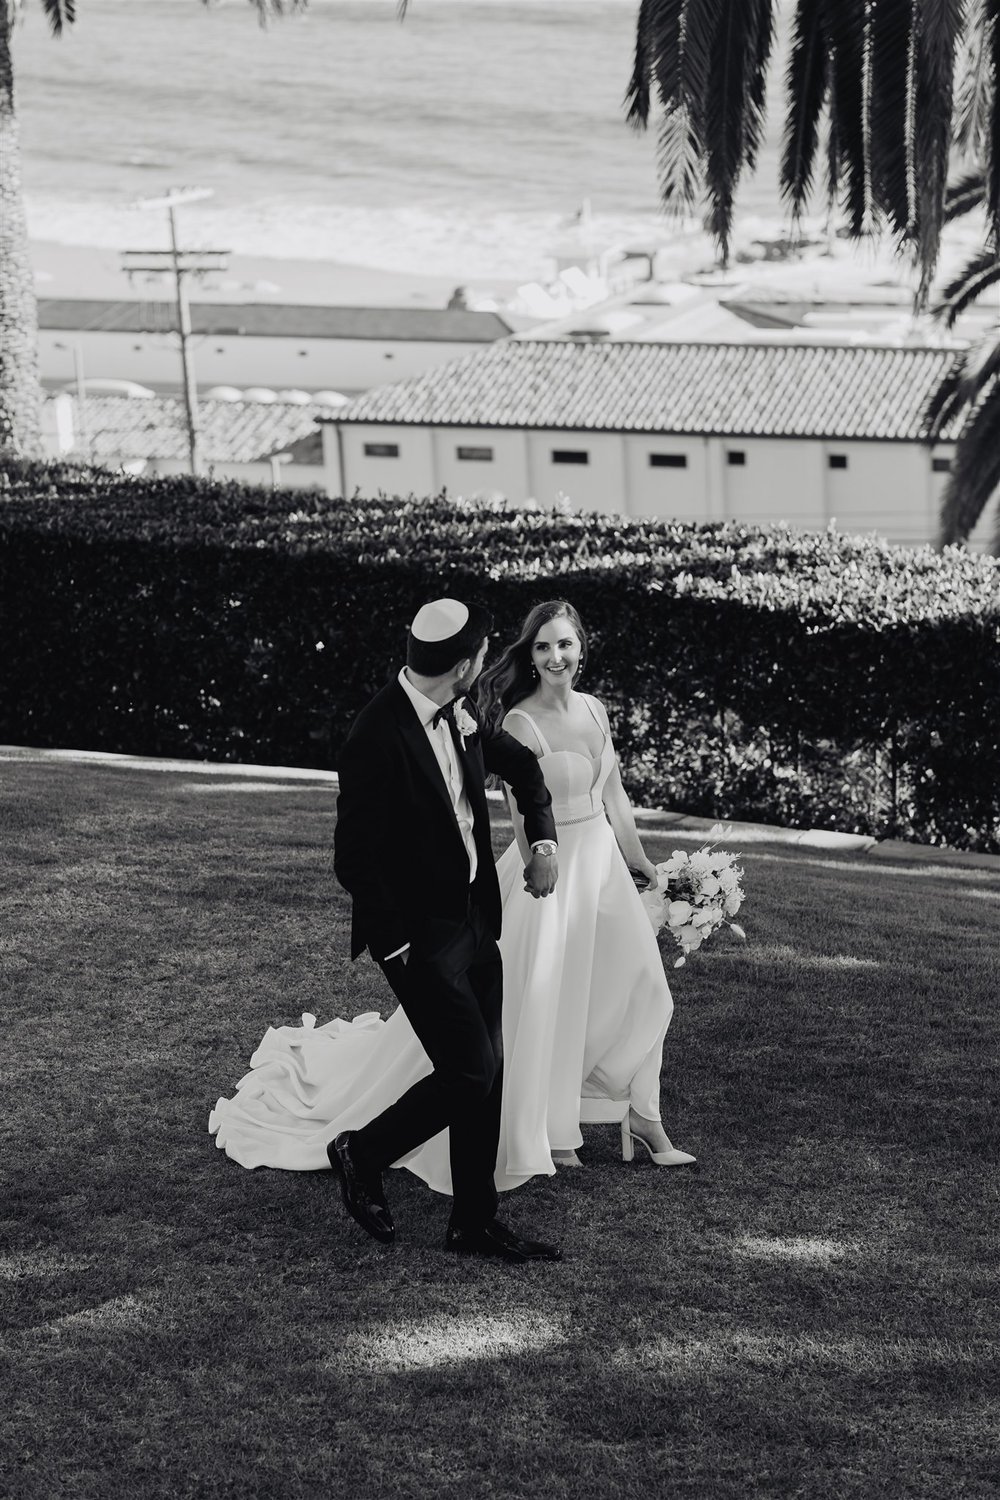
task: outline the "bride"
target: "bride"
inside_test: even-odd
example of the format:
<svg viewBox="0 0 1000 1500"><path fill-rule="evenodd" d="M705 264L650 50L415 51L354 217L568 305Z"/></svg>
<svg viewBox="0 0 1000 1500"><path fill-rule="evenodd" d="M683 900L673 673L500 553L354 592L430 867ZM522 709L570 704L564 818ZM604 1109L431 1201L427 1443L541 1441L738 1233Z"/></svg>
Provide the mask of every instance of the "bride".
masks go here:
<svg viewBox="0 0 1000 1500"><path fill-rule="evenodd" d="M501 1150L511 1171L541 1170L547 1153L559 1164L578 1166L580 1095L630 1101L629 1132L658 1165L686 1165L695 1158L673 1147L660 1122L659 1088L662 1047L673 1007L660 952L628 867L655 882L656 870L643 851L613 749L607 715L600 701L575 687L586 661L586 632L574 607L563 600L538 604L525 618L518 638L480 680L478 699L483 716L504 728L537 754L552 798L559 843L560 882L545 903L534 902L523 887L521 873L528 853L517 805L509 798L515 837L496 867L503 904L504 1028L505 1074Z"/></svg>
<svg viewBox="0 0 1000 1500"><path fill-rule="evenodd" d="M504 1090L496 1183L501 1191L555 1170L554 1162L578 1165L580 1095L630 1100L630 1133L659 1165L683 1165L695 1158L673 1148L659 1119L659 1074L663 1042L673 1009L659 949L625 861L651 878L617 766L604 710L597 700L574 689L587 652L584 629L573 607L559 600L532 609L517 639L482 680L484 710L538 755L552 797L559 838L560 882L545 902L535 902L523 887L524 837L514 805L515 839L497 864L502 900ZM300 1026L269 1027L232 1099L219 1098L208 1122L218 1147L243 1166L309 1170L329 1169L326 1146L339 1132L360 1128L432 1068L401 1007L383 1022L375 1012L318 1026L309 1014ZM448 1133L444 1131L398 1161L444 1194L451 1191Z"/></svg>

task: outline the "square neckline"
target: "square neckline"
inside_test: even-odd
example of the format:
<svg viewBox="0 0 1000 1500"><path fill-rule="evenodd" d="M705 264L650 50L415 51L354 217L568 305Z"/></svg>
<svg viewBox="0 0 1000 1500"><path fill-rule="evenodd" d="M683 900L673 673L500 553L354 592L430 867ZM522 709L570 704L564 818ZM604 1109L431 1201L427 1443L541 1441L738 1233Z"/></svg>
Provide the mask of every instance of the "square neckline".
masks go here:
<svg viewBox="0 0 1000 1500"><path fill-rule="evenodd" d="M580 751L567 749L553 750L533 717L525 710L516 706L507 711L507 716L517 714L525 718L532 728L542 749L539 760L556 755L573 755L587 762L591 768L592 776L590 790L591 794L599 780L605 752L610 741L610 735L599 718L589 694L580 694L602 733L602 746L598 755L593 757Z"/></svg>

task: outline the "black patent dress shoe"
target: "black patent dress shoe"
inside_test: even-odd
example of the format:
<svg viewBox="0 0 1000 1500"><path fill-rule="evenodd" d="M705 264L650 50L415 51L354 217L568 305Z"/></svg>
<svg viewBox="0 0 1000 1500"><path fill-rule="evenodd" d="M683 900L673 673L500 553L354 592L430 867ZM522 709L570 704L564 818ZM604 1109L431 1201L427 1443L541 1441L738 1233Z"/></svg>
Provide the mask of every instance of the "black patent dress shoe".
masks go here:
<svg viewBox="0 0 1000 1500"><path fill-rule="evenodd" d="M327 1154L335 1175L339 1180L344 1206L348 1213L371 1237L384 1244L391 1244L395 1237L395 1230L382 1186L381 1174L360 1171L350 1146L354 1132L345 1131L336 1136L327 1148Z"/></svg>
<svg viewBox="0 0 1000 1500"><path fill-rule="evenodd" d="M521 1265L531 1261L561 1261L562 1249L546 1243L521 1237L495 1218L482 1226L467 1229L450 1223L446 1235L445 1248L456 1253L498 1258Z"/></svg>

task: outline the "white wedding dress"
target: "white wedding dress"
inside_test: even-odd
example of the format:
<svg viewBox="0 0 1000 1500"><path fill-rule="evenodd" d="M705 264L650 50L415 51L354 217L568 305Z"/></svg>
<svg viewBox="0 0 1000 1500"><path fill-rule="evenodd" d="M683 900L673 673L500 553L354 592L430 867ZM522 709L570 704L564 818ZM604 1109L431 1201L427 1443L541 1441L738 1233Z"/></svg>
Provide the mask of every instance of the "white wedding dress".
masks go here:
<svg viewBox="0 0 1000 1500"><path fill-rule="evenodd" d="M661 1052L673 1005L655 935L603 810L603 788L615 762L608 734L596 761L576 751L551 751L532 720L543 753L539 761L552 797L559 844L559 875L555 892L540 900L523 890L523 860L515 841L500 858L497 869L503 904L502 954L504 969L504 1092L496 1180L499 1190L511 1189L536 1175L553 1174L552 1150L571 1150L582 1143L579 1121L581 1095L629 1101L639 1115L658 1120ZM340 1131L363 1126L430 1070L429 1060L400 1007L384 1022L374 1013L317 1027L308 1015L301 1025L268 1029L232 1099L220 1098L208 1121L218 1147L243 1166L306 1170L328 1169L326 1145ZM445 1130L393 1165L407 1167L440 1192L451 1193L448 1134Z"/></svg>

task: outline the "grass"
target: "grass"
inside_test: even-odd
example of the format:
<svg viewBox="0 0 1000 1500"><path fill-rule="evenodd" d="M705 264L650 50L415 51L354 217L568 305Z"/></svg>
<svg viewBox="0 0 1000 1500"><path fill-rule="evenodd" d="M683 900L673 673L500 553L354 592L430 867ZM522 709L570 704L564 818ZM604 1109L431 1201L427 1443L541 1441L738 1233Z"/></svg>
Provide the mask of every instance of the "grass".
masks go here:
<svg viewBox="0 0 1000 1500"><path fill-rule="evenodd" d="M668 1041L663 1110L674 1139L700 1156L696 1174L621 1163L614 1127L587 1128L586 1169L531 1184L504 1201L510 1220L564 1243L564 1264L519 1269L453 1260L440 1249L447 1204L403 1172L389 1179L400 1241L386 1252L344 1220L328 1174L246 1173L217 1153L205 1128L210 1105L237 1080L266 1025L388 1007L372 966L347 964L347 906L331 872L335 798L327 788L87 766L0 762L3 1169L0 1252L4 1409L0 1418L0 1494L12 1497L410 1497L597 1500L620 1496L995 1497L1000 1486L996 1078L1000 865L834 854L763 842L745 846L748 949L717 941L672 977L678 1007ZM650 854L661 859L686 836L644 834Z"/></svg>

